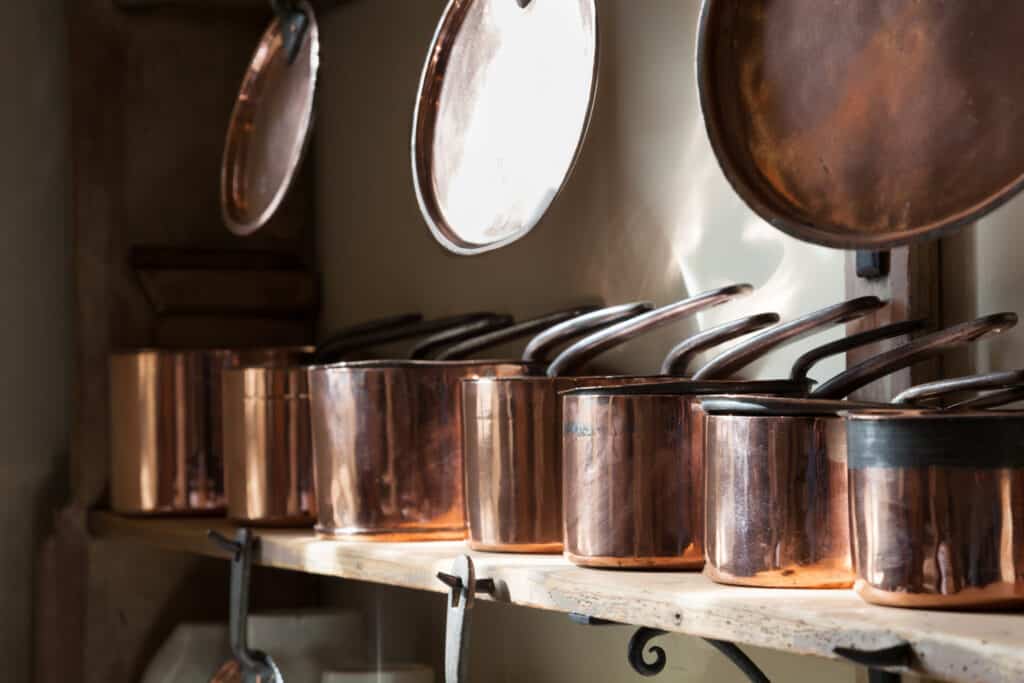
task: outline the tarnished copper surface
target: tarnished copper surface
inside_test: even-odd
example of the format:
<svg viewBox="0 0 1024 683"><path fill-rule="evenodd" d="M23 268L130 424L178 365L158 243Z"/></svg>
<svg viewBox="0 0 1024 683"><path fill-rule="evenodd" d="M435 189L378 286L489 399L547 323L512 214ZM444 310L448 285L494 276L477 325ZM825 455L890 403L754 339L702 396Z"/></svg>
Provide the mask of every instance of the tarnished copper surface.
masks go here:
<svg viewBox="0 0 1024 683"><path fill-rule="evenodd" d="M788 416L772 417L712 415L706 417L705 574L717 582L751 586L836 588L851 586L853 579L849 543L845 426L842 418L833 416L802 417Z"/></svg>
<svg viewBox="0 0 1024 683"><path fill-rule="evenodd" d="M320 59L318 27L312 8L305 0L296 0L297 5L307 18L308 24L294 60L291 64L284 46L281 20L274 19L262 37L243 79L227 132L221 170L221 195L222 215L227 227L235 234L248 235L260 228L272 217L292 184L303 158L313 120L316 79Z"/></svg>
<svg viewBox="0 0 1024 683"><path fill-rule="evenodd" d="M597 82L598 36L595 0L565 0L523 3L516 0L450 0L439 24L422 72L412 134L412 162L415 187L422 213L437 241L456 253L475 253L493 249L522 237L534 227L556 197L571 172L586 131Z"/></svg>
<svg viewBox="0 0 1024 683"><path fill-rule="evenodd" d="M1024 179L1024 44L1020 39L1024 4L1017 2L922 2L915 0L880 0L870 3L805 0L704 0L698 45L698 82L708 135L725 174L741 197L771 224L801 239L836 247L877 247L901 244L926 235L938 235L971 222L1020 191Z"/></svg>
<svg viewBox="0 0 1024 683"><path fill-rule="evenodd" d="M111 465L110 478L111 508L118 512L132 514L205 513L222 510L226 502L224 490L221 375L225 369L250 364L284 364L311 351L307 346L244 350L142 350L111 354L109 359L111 438Z"/></svg>
<svg viewBox="0 0 1024 683"><path fill-rule="evenodd" d="M297 367L254 367L224 370L222 408L224 439L224 474L228 517L247 524L268 525L313 525L315 509L307 368Z"/></svg>
<svg viewBox="0 0 1024 683"><path fill-rule="evenodd" d="M525 375L536 368L528 363L473 361L370 361L315 367L310 370L311 412L317 506L317 531L324 535L388 541L458 539L466 537L463 485L461 399L463 379Z"/></svg>
<svg viewBox="0 0 1024 683"><path fill-rule="evenodd" d="M565 554L572 562L584 566L607 567L699 569L704 563L702 538L703 518L703 422L690 419L694 404L693 397L656 395L604 396L572 395L563 397L563 431Z"/></svg>

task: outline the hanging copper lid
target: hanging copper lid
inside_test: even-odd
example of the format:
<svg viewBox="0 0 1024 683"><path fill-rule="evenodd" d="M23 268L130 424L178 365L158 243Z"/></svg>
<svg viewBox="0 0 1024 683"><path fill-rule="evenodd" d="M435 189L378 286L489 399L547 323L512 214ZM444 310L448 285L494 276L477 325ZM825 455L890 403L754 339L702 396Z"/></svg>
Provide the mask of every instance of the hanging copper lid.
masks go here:
<svg viewBox="0 0 1024 683"><path fill-rule="evenodd" d="M533 228L548 209L570 174L588 126L597 80L598 46L597 14L594 0L450 0L439 24L422 73L412 131L412 160L414 183L421 211L437 241L454 253L473 254L491 250L521 238Z"/></svg>
<svg viewBox="0 0 1024 683"><path fill-rule="evenodd" d="M1024 188L1024 46L1020 30L1024 22L1024 2L919 2L908 0L877 0L873 2L822 2L818 0L703 0L697 51L697 70L701 104L710 141L728 181L749 206L772 225L800 239L832 247L883 248L945 234L988 213Z"/></svg>
<svg viewBox="0 0 1024 683"><path fill-rule="evenodd" d="M312 8L305 0L271 0L277 15L264 34L245 74L228 128L222 162L221 185L222 216L229 230L237 235L248 235L260 228L272 217L289 189L303 157L313 120L314 96L319 59L319 42L318 27Z"/></svg>

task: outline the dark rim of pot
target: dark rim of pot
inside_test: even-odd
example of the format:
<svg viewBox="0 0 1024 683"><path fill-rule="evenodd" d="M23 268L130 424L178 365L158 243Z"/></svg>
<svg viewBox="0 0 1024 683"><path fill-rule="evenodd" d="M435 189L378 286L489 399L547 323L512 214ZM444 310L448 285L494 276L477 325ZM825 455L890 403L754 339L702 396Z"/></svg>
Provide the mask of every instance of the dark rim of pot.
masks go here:
<svg viewBox="0 0 1024 683"><path fill-rule="evenodd" d="M696 380L650 384L637 384L608 387L586 387L559 392L561 396L676 396L747 393L795 395L805 395L810 389L813 382L809 380L727 380Z"/></svg>

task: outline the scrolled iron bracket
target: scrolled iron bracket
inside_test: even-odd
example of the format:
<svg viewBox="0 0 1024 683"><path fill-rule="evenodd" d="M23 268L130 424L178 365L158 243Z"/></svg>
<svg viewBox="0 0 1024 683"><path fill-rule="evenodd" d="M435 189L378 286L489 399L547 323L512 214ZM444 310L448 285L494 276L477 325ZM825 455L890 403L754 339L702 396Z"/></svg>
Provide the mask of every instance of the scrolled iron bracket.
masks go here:
<svg viewBox="0 0 1024 683"><path fill-rule="evenodd" d="M632 668L641 676L650 677L658 675L665 669L667 662L667 656L663 648L656 646L650 646L649 651L654 657L653 662L647 662L646 655L650 641L657 637L667 635L667 631L646 627L640 627L630 639L628 651L628 660Z"/></svg>
<svg viewBox="0 0 1024 683"><path fill-rule="evenodd" d="M910 668L914 655L912 646L907 641L893 646L876 650L864 650L857 648L849 648L837 647L832 650L839 657L868 668L870 683L898 683L903 678L899 674L884 670L890 668Z"/></svg>

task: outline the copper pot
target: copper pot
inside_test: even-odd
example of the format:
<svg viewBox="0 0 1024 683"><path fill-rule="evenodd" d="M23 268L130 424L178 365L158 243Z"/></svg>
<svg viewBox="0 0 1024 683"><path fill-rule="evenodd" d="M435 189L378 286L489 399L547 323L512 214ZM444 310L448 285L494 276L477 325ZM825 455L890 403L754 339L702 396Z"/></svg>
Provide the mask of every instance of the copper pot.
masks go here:
<svg viewBox="0 0 1024 683"><path fill-rule="evenodd" d="M472 549L509 552L561 552L563 545L562 500L561 414L559 392L585 386L608 386L678 380L670 376L600 376L562 377L557 376L469 380L463 383L463 443L466 473L466 503L469 526L469 543ZM695 312L693 303L682 302L644 315L595 334L564 352L549 368L576 368L579 356L589 356L595 347L624 342L639 334ZM753 317L691 338L671 351L667 364L681 371L690 358L703 350L778 321L776 314ZM746 290L734 289L700 301L703 306L712 300L726 300Z"/></svg>
<svg viewBox="0 0 1024 683"><path fill-rule="evenodd" d="M1024 604L1024 433L1024 411L945 410L891 409L852 412L847 415L850 509L855 592L867 602L894 607L949 609L1021 608ZM956 389L959 379L937 383L940 391ZM999 394L1011 401L1019 397L1019 388ZM982 397L983 404L997 405L990 397Z"/></svg>
<svg viewBox="0 0 1024 683"><path fill-rule="evenodd" d="M875 297L863 297L827 308L770 329L716 357L694 375L697 379L666 384L580 389L562 394L563 436L565 555L575 564L598 567L699 569L703 564L703 466L704 422L695 400L702 395L728 393L804 395L811 385L805 380L749 381L705 377L720 371L736 372L767 351L820 329L865 315L884 305Z"/></svg>
<svg viewBox="0 0 1024 683"><path fill-rule="evenodd" d="M840 411L873 405L839 399L887 374L992 333L1012 328L1017 317L998 314L929 334L852 367L812 391L808 398L753 396L713 396L700 399L701 409L707 414L705 431L705 574L715 582L760 587L842 588L852 584L846 462L846 429ZM832 355L884 339L902 336L922 327L925 321L911 321L878 328L829 345ZM799 360L802 373L812 365Z"/></svg>
<svg viewBox="0 0 1024 683"><path fill-rule="evenodd" d="M221 403L221 376L224 370L244 364L284 362L310 352L308 347L243 350L166 350L150 349L113 353L109 360L111 439L110 500L113 511L129 514L208 513L223 511L225 504L223 480L222 421L220 411L213 408Z"/></svg>
<svg viewBox="0 0 1024 683"><path fill-rule="evenodd" d="M461 436L461 380L468 378L518 376L540 372L544 366L527 360L471 360L450 358L446 353L447 360L364 361L312 367L310 371L311 416L315 482L318 509L316 529L321 535L386 541L456 539L465 538ZM464 354L472 353L548 327L589 309L578 309L524 323L459 344Z"/></svg>
<svg viewBox="0 0 1024 683"><path fill-rule="evenodd" d="M225 370L223 374L221 411L224 417L224 485L227 496L227 514L229 518L250 525L298 526L313 525L316 513L307 368L317 358L336 356L366 356L377 345L432 333L416 348L431 348L441 340L449 341L485 330L506 329L512 318L488 313L474 313L426 321L416 314L393 316L355 325L335 333L319 344L315 353L306 357L289 359L287 364L271 363Z"/></svg>

